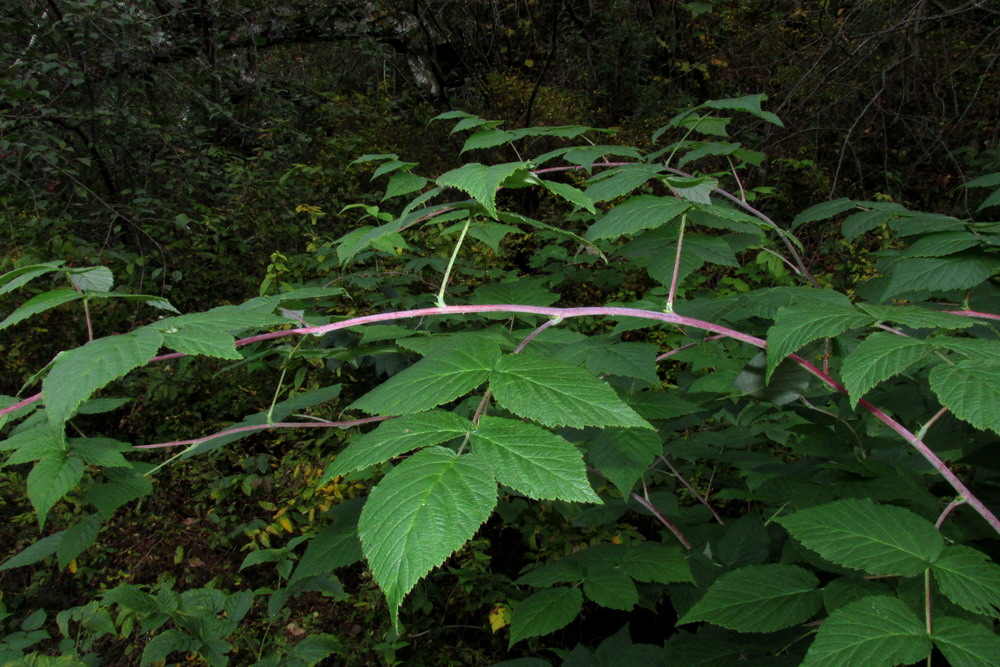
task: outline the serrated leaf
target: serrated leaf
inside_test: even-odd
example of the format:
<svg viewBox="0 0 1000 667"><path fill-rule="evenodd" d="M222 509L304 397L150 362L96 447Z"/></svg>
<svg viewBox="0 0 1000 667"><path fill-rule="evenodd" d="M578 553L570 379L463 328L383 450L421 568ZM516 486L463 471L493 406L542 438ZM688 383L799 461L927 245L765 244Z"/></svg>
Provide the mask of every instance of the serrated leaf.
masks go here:
<svg viewBox="0 0 1000 667"><path fill-rule="evenodd" d="M69 448L72 453L80 457L86 464L105 467L130 468L131 464L123 457L122 452L130 451L132 447L127 443L109 438L70 438L69 443Z"/></svg>
<svg viewBox="0 0 1000 667"><path fill-rule="evenodd" d="M402 171L392 175L386 187L386 191L382 199L382 201L395 197L406 195L421 190L429 182L426 178L419 176L408 171Z"/></svg>
<svg viewBox="0 0 1000 667"><path fill-rule="evenodd" d="M672 197L664 197L648 195L641 195L632 198L611 210L595 222L587 231L586 238L592 240L606 238L610 239L625 235L633 234L646 229L654 229L667 223L683 214L691 206L689 201Z"/></svg>
<svg viewBox="0 0 1000 667"><path fill-rule="evenodd" d="M536 592L513 607L511 614L511 633L509 642L510 646L525 638L545 635L565 627L577 617L582 609L583 595L578 588L558 587Z"/></svg>
<svg viewBox="0 0 1000 667"><path fill-rule="evenodd" d="M516 139L516 134L510 131L496 128L488 128L476 132L469 136L464 143L460 152L463 153L470 150L490 148L508 143Z"/></svg>
<svg viewBox="0 0 1000 667"><path fill-rule="evenodd" d="M352 403L348 408L358 408L371 414L384 415L398 415L424 411L453 400L476 388L486 380L500 356L499 346L491 340L465 336L460 338L451 345L436 350L423 359L388 380Z"/></svg>
<svg viewBox="0 0 1000 667"><path fill-rule="evenodd" d="M990 628L961 619L945 616L935 616L933 620L933 630L932 635L934 643L948 661L951 667L994 667L1000 654L1000 637Z"/></svg>
<svg viewBox="0 0 1000 667"><path fill-rule="evenodd" d="M817 589L819 581L813 574L797 566L778 564L745 567L725 574L715 581L701 599L679 619L678 624L703 621L741 632L771 632L804 622L813 616L821 607L821 598Z"/></svg>
<svg viewBox="0 0 1000 667"><path fill-rule="evenodd" d="M499 403L519 416L533 419L547 426L571 426L577 428L588 426L609 426L653 428L619 398L611 387L577 366L529 353L502 356L490 378L490 388Z"/></svg>
<svg viewBox="0 0 1000 667"><path fill-rule="evenodd" d="M912 576L922 573L939 557L944 546L943 539L932 523L903 508L876 504L867 499L846 499L801 510L777 520L792 536L806 547L835 563L877 575L891 575Z"/></svg>
<svg viewBox="0 0 1000 667"><path fill-rule="evenodd" d="M961 253L945 257L908 258L893 265L888 285L882 299L889 299L905 293L919 290L942 291L973 288L1000 271L1000 256L975 253Z"/></svg>
<svg viewBox="0 0 1000 667"><path fill-rule="evenodd" d="M964 357L959 357L958 361L969 359L978 362L982 365L995 367L1000 366L1000 341L995 339L946 337L938 337L929 341L936 351L941 349L960 353Z"/></svg>
<svg viewBox="0 0 1000 667"><path fill-rule="evenodd" d="M586 574L582 564L572 556L548 563L543 566L530 571L518 578L515 583L519 585L530 585L536 587L548 587L560 583L569 583L574 584L582 582Z"/></svg>
<svg viewBox="0 0 1000 667"><path fill-rule="evenodd" d="M86 500L95 506L105 519L109 519L116 509L132 501L152 492L152 482L143 474L152 467L148 464L136 464L132 469L113 469L104 471L110 480L106 483L100 484L93 487L87 492Z"/></svg>
<svg viewBox="0 0 1000 667"><path fill-rule="evenodd" d="M790 360L781 361L771 375L769 380L765 382L765 371L767 360L766 353L762 352L755 355L744 367L733 381L733 386L744 395L752 396L756 399L778 405L784 405L797 400L809 389L813 376L805 369Z"/></svg>
<svg viewBox="0 0 1000 667"><path fill-rule="evenodd" d="M957 417L980 429L989 429L1000 434L1000 412L996 409L1000 402L1000 366L983 366L981 362L976 360L968 360L952 365L939 365L932 370L929 377L931 388L941 402L946 407Z"/></svg>
<svg viewBox="0 0 1000 667"><path fill-rule="evenodd" d="M655 346L646 343L626 342L596 349L587 359L586 363L588 370L598 375L612 375L640 379L652 385L660 385L660 380L656 371L656 358L658 350Z"/></svg>
<svg viewBox="0 0 1000 667"><path fill-rule="evenodd" d="M973 179L964 184L966 188L970 187L974 188L979 187L995 187L1000 186L1000 172L994 172L996 173L986 174Z"/></svg>
<svg viewBox="0 0 1000 667"><path fill-rule="evenodd" d="M538 499L557 499L572 502L602 502L590 486L582 455L576 447L563 438L533 424L511 419L483 416L472 434L471 441L477 456L491 468L497 481L530 497Z"/></svg>
<svg viewBox="0 0 1000 667"><path fill-rule="evenodd" d="M113 274L109 268L102 266L94 266L92 267L85 267L71 270L69 277L73 285L80 291L85 291L106 292L110 291L113 285Z"/></svg>
<svg viewBox="0 0 1000 667"><path fill-rule="evenodd" d="M711 205L710 195L718 185L718 181L710 177L686 177L668 176L664 180L677 196L684 200L708 206Z"/></svg>
<svg viewBox="0 0 1000 667"><path fill-rule="evenodd" d="M922 236L903 251L901 256L910 257L939 257L948 255L975 247L981 243L980 238L965 229L945 232Z"/></svg>
<svg viewBox="0 0 1000 667"><path fill-rule="evenodd" d="M0 330L14 325L34 315L58 306L84 297L83 293L67 288L58 288L35 296L24 303L0 322Z"/></svg>
<svg viewBox="0 0 1000 667"><path fill-rule="evenodd" d="M334 510L335 522L324 528L311 539L301 559L289 580L290 583L313 576L329 572L338 568L348 566L364 558L358 535L358 523L364 499L356 498L340 504Z"/></svg>
<svg viewBox="0 0 1000 667"><path fill-rule="evenodd" d="M143 651L139 667L143 667L156 662L165 661L169 654L175 652L192 652L202 646L200 641L188 633L178 629L169 629L151 639L146 645Z"/></svg>
<svg viewBox="0 0 1000 667"><path fill-rule="evenodd" d="M745 112L779 127L784 127L782 121L773 113L762 110L761 103L767 99L767 94L754 94L735 98L730 98L715 100L710 100L702 104L701 107L722 110L733 110Z"/></svg>
<svg viewBox="0 0 1000 667"><path fill-rule="evenodd" d="M178 332L165 331L163 335L163 343L168 347L184 354L209 356L219 358L235 360L242 360L242 356L235 346L235 337L223 328L211 323L201 322L191 322L186 324Z"/></svg>
<svg viewBox="0 0 1000 667"><path fill-rule="evenodd" d="M497 487L491 470L474 455L459 456L450 449L434 447L421 450L389 472L371 492L361 514L358 529L364 552L376 582L386 596L394 626L398 624L398 609L404 597L420 579L468 541L491 514L497 499Z"/></svg>
<svg viewBox="0 0 1000 667"><path fill-rule="evenodd" d="M685 153L678 159L677 164L678 168L683 168L686 163L708 156L731 155L741 147L740 143L720 142L692 142L689 146L685 147Z"/></svg>
<svg viewBox="0 0 1000 667"><path fill-rule="evenodd" d="M830 303L818 308L815 304L782 307L776 312L774 324L768 329L767 344L767 366L765 380L769 380L772 372L782 360L808 343L821 338L834 337L850 329L866 326L873 319L852 305Z"/></svg>
<svg viewBox="0 0 1000 667"><path fill-rule="evenodd" d="M694 583L688 560L678 547L665 545L657 542L648 541L635 545L630 545L625 552L622 563L625 572L635 580L643 582L654 582L664 584L683 582Z"/></svg>
<svg viewBox="0 0 1000 667"><path fill-rule="evenodd" d="M990 561L985 554L969 547L958 545L946 546L940 557L932 565L932 573L942 593L953 602L973 613L1000 618L1000 566Z"/></svg>
<svg viewBox="0 0 1000 667"><path fill-rule="evenodd" d="M55 261L30 265L17 268L0 275L0 295L10 292L26 284L35 278L58 270L65 263L62 261Z"/></svg>
<svg viewBox="0 0 1000 667"><path fill-rule="evenodd" d="M101 527L100 517L95 514L87 517L78 523L63 531L56 552L60 569L66 568L69 563L74 560L85 550L95 542Z"/></svg>
<svg viewBox="0 0 1000 667"><path fill-rule="evenodd" d="M637 163L606 171L591 179L584 194L595 202L606 201L629 194L663 171L663 165L654 165Z"/></svg>
<svg viewBox="0 0 1000 667"><path fill-rule="evenodd" d="M850 353L844 361L842 369L842 377L849 394L851 407L855 407L860 399L873 387L889 378L902 372L931 353L931 349L925 340L901 336L887 332L876 332L869 336Z"/></svg>
<svg viewBox="0 0 1000 667"><path fill-rule="evenodd" d="M588 598L600 605L608 608L626 611L631 610L638 601L638 591L632 579L617 566L592 570L588 570L583 585L584 592Z"/></svg>
<svg viewBox="0 0 1000 667"><path fill-rule="evenodd" d="M92 340L84 345L57 355L53 367L43 382L42 392L49 424L57 425L67 420L81 403L95 391L132 370L148 362L158 351L162 342L161 334L153 328L141 328L128 334Z"/></svg>
<svg viewBox="0 0 1000 667"><path fill-rule="evenodd" d="M79 457L70 456L59 458L45 459L37 462L32 469L27 478L27 494L38 516L39 527L43 527L49 510L63 497L77 486L82 478L84 470L84 463Z"/></svg>
<svg viewBox="0 0 1000 667"><path fill-rule="evenodd" d="M382 423L374 430L352 438L349 445L327 466L317 484L322 485L336 477L377 464L419 448L441 444L467 433L473 428L470 421L451 412L432 410L432 411L408 415Z"/></svg>
<svg viewBox="0 0 1000 667"><path fill-rule="evenodd" d="M860 211L850 216L843 221L841 228L841 233L848 242L852 242L860 236L893 220L901 213L906 211L903 207L898 205L889 209L873 209Z"/></svg>
<svg viewBox="0 0 1000 667"><path fill-rule="evenodd" d="M1000 206L1000 188L989 195L977 208L977 212L996 206Z"/></svg>
<svg viewBox="0 0 1000 667"><path fill-rule="evenodd" d="M956 329L967 328L975 324L974 319L937 311L914 305L880 305L861 303L857 305L878 321L892 321L913 328L935 328Z"/></svg>
<svg viewBox="0 0 1000 667"><path fill-rule="evenodd" d="M18 567L28 566L36 563L56 553L59 544L65 531L60 531L35 541L23 550L0 563L0 572Z"/></svg>
<svg viewBox="0 0 1000 667"><path fill-rule="evenodd" d="M584 192L568 184L540 179L546 189L576 206L584 209L591 213L596 213L595 201Z"/></svg>
<svg viewBox="0 0 1000 667"><path fill-rule="evenodd" d="M468 163L457 169L442 174L436 181L438 185L445 187L454 187L467 193L480 204L492 218L497 219L496 198L496 191L503 181L519 170L527 170L527 163L519 162L488 166L477 163Z"/></svg>
<svg viewBox="0 0 1000 667"><path fill-rule="evenodd" d="M628 496L636 482L649 468L655 458L663 453L663 445L659 435L654 431L643 429L604 429L599 436L588 443L588 461L612 482L624 497Z"/></svg>
<svg viewBox="0 0 1000 667"><path fill-rule="evenodd" d="M857 203L847 198L841 198L824 202L815 205L799 213L793 220L789 229L793 231L802 225L811 222L829 219L846 211L857 208Z"/></svg>
<svg viewBox="0 0 1000 667"><path fill-rule="evenodd" d="M923 625L913 612L900 600L886 596L874 596L853 602L832 612L820 627L815 640L808 650L803 667L822 665L826 667L890 667L901 664L911 664L926 657L931 649L931 642Z"/></svg>

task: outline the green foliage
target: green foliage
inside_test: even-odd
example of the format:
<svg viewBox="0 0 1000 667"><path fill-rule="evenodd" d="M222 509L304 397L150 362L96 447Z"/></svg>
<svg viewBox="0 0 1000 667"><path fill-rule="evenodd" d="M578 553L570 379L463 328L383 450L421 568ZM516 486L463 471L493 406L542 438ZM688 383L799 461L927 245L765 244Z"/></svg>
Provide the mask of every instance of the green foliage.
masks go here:
<svg viewBox="0 0 1000 667"><path fill-rule="evenodd" d="M735 174L758 161L731 133L737 115L783 127L754 95L711 101L683 111L654 133L657 150L600 143L606 133L575 124L512 129L463 111L438 116L469 135L461 150L485 156L430 178L392 152L366 155L356 165L387 181L386 208L363 202L342 210L377 220L310 247L315 280L285 280L290 259L276 250L257 299L136 323L120 335L105 335L90 312L120 298L105 267L68 269L58 262L24 264L0 279L7 299L61 274L73 285L22 299L7 316L10 326L77 307L89 338L39 370L40 394L3 398L5 466L31 503L15 519L49 532L7 557L0 570L46 572L46 558L74 574L100 549L119 516L161 502L152 482L181 488L205 474L213 491L188 512L218 544L245 539L240 568L205 581L122 582L58 617L67 656L131 636L133 662L151 664L184 652L212 665L254 657L256 664L312 664L337 653L368 626L368 650L392 665L426 635L435 647L451 625L483 625L475 663L567 650L567 664L605 664L625 655L698 664L779 659L790 664L892 665L924 660L934 647L956 664L985 665L997 647L1000 571L993 558L1000 523L990 509L997 476L988 454L1000 376L996 329L997 235L988 224L845 198L813 206L793 220L794 231L849 213L840 230L851 240L879 229L888 234L870 280L848 293L821 288L803 244L733 191L743 184L711 166L724 156ZM193 376L207 393L240 381L252 400L191 421L206 430L201 436L175 421L151 425L166 443L118 434L127 395L140 415L161 388ZM632 641L628 631L594 637L587 623L600 614L632 615L639 608L655 614L662 631L653 643ZM243 634L279 622L301 641L275 640L273 656ZM518 211L522 192L539 198L539 213ZM246 457L242 473L227 471L237 451ZM196 558L176 549L173 564ZM70 643L72 622L85 638ZM314 225L321 212L304 206Z"/></svg>

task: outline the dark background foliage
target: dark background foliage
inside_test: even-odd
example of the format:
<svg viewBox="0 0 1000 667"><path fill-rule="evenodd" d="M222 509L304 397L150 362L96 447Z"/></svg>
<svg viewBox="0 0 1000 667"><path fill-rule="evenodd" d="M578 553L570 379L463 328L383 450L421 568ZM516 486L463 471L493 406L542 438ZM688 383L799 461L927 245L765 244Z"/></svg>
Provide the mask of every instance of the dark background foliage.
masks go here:
<svg viewBox="0 0 1000 667"><path fill-rule="evenodd" d="M518 125L581 123L618 129L622 143L640 143L681 108L709 99L764 91L786 128L749 123L742 139L768 158L741 176L746 190L760 186L758 206L784 222L812 203L841 196L899 202L913 208L964 216L976 208L959 186L973 176L1000 170L1000 10L988 1L692 2L621 0L398 1L8 0L0 14L0 272L35 261L62 259L74 265L105 264L125 290L166 296L184 312L255 297L266 275L271 285L338 280L336 262L314 263L323 246L358 224L357 210L340 212L348 204L377 202L381 194L369 180L372 167L348 165L362 153L396 153L434 175L456 165L461 141L428 119L451 108ZM263 436L195 473L189 467L165 474L140 511L117 516L75 575L44 568L0 572L3 603L18 619L36 608L59 609L84 602L93 591L123 582L151 584L167 576L185 586L236 587L247 543L259 548L307 523L316 511L363 490L349 486L319 492L309 483L337 436L312 441ZM503 646L468 630L470 610L504 599L512 576L499 564L523 556L523 542L494 518L479 537L494 546L492 565L475 542L414 594L413 609L444 616L411 621L410 651L425 658L446 642L452 664L486 664ZM263 373L281 365L266 357L232 371L225 394L205 389L218 367L204 364L187 384L170 383L170 370L151 368L129 386L138 408L108 427L137 442L202 432L267 406L271 386ZM335 630L357 646L357 665L404 649L387 638L383 599L357 566L351 583L355 604L333 610L321 596L305 597L274 641L291 643L307 629ZM57 352L86 342L86 331L75 312L57 310L8 330L0 367L0 393L12 395ZM37 535L27 501L15 490L17 470L0 471L0 538L21 548ZM867 270L860 247L843 248L819 225L805 235L806 257L825 257L818 270L848 282ZM129 306L108 304L92 313L102 334L125 330L152 317ZM575 528L550 516L533 516L532 539L568 545ZM622 619L589 618L564 645L619 627ZM108 664L135 664L123 645L104 640ZM343 366L343 381L369 381L373 370ZM636 287L625 284L602 295L614 299ZM255 640L266 631L262 622L244 631ZM445 629L423 641L421 629ZM291 529L278 519L295 515ZM379 287L388 299L392 280Z"/></svg>

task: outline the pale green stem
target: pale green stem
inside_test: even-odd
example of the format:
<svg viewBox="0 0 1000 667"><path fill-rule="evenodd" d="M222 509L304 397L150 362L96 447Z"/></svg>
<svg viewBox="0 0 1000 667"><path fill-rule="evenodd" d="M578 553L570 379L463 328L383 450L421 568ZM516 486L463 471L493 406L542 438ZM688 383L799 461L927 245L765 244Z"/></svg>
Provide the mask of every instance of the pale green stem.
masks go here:
<svg viewBox="0 0 1000 667"><path fill-rule="evenodd" d="M278 382L270 405L267 412L266 421L269 426L273 423L273 411L281 392L283 383L287 370L288 364L297 350L300 346L304 339L300 339L289 353L282 367Z"/></svg>
<svg viewBox="0 0 1000 667"><path fill-rule="evenodd" d="M666 313L673 313L673 305L676 294L680 264L683 246L683 240L685 229L687 216L685 212L681 218L674 267L665 310Z"/></svg>
<svg viewBox="0 0 1000 667"><path fill-rule="evenodd" d="M471 222L467 219L448 263L437 298L437 306L441 308L446 308L447 306L444 300L445 290L448 283L453 266Z"/></svg>

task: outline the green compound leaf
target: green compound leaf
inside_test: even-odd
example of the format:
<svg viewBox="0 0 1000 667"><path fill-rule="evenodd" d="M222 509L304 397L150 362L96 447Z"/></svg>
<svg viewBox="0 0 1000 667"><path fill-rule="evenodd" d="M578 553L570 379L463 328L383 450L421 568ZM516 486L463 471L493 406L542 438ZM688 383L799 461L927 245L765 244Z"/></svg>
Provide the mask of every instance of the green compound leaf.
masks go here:
<svg viewBox="0 0 1000 667"><path fill-rule="evenodd" d="M911 258L894 265L889 283L882 299L889 299L905 293L920 290L941 291L973 288L1000 271L1000 256L969 253L943 257L921 258Z"/></svg>
<svg viewBox="0 0 1000 667"><path fill-rule="evenodd" d="M509 642L510 646L525 638L545 635L565 627L578 616L582 608L583 596L578 588L559 587L538 591L514 606L511 613L511 633Z"/></svg>
<svg viewBox="0 0 1000 667"><path fill-rule="evenodd" d="M845 360L842 369L842 377L849 394L852 408L856 406L861 397L879 383L901 372L931 353L931 347L922 339L906 337L886 332L877 332L871 335L855 348Z"/></svg>
<svg viewBox="0 0 1000 667"><path fill-rule="evenodd" d="M453 413L439 410L404 416L381 424L376 429L351 439L350 444L325 469L317 484L322 485L336 477L380 463L415 449L441 444L467 433L473 427L470 421Z"/></svg>
<svg viewBox="0 0 1000 667"><path fill-rule="evenodd" d="M490 515L497 501L497 486L490 468L474 455L458 456L454 451L440 447L433 447L418 452L389 472L371 492L359 518L358 533L374 579L386 596L394 626L398 626L398 611L404 597L420 579L469 540Z"/></svg>
<svg viewBox="0 0 1000 667"><path fill-rule="evenodd" d="M68 302L83 298L84 294L76 290L67 288L59 288L35 296L23 304L0 322L0 330L18 323L32 316Z"/></svg>
<svg viewBox="0 0 1000 667"><path fill-rule="evenodd" d="M27 480L27 494L38 516L39 526L43 528L48 513L55 503L76 487L82 478L84 470L84 464L81 458L73 456L45 459L37 462L29 474Z"/></svg>
<svg viewBox="0 0 1000 667"><path fill-rule="evenodd" d="M611 387L583 369L567 363L527 353L507 355L500 359L490 380L490 388L499 403L519 416L533 419L547 426L568 426L579 428L590 426L613 426L647 428L653 428L621 400Z"/></svg>
<svg viewBox="0 0 1000 667"><path fill-rule="evenodd" d="M350 405L348 409L357 408L371 414L384 415L398 415L424 411L455 399L474 389L486 380L500 356L499 346L491 340L463 335L453 345L443 346L412 366L394 376Z"/></svg>
<svg viewBox="0 0 1000 667"><path fill-rule="evenodd" d="M836 336L850 329L865 326L873 319L850 304L829 303L817 308L815 304L783 307L776 312L774 324L768 329L767 346L767 367L765 381L769 381L771 374L780 362L786 357L808 343L818 339Z"/></svg>
<svg viewBox="0 0 1000 667"><path fill-rule="evenodd" d="M162 342L161 333L151 328L141 328L127 334L93 340L80 347L60 353L56 358L52 369L44 380L42 392L49 423L55 425L63 423L73 414L77 407L95 391L149 361L158 351Z"/></svg>
<svg viewBox="0 0 1000 667"><path fill-rule="evenodd" d="M484 416L472 434L471 441L477 456L491 468L497 481L533 498L598 503L602 502L590 487L582 455L576 447L564 439L534 424L503 418Z"/></svg>
<svg viewBox="0 0 1000 667"><path fill-rule="evenodd" d="M847 567L866 571L870 574L912 576L924 572L941 554L945 543L933 524L906 509L892 506L877 505L869 500L845 499L799 511L776 520L807 548L817 552L826 559Z"/></svg>
<svg viewBox="0 0 1000 667"><path fill-rule="evenodd" d="M886 596L873 596L856 601L834 611L820 627L815 640L807 653L803 667L821 666L826 667L890 667L901 664L911 664L927 656L931 648L931 642L921 622L901 600Z"/></svg>
<svg viewBox="0 0 1000 667"><path fill-rule="evenodd" d="M1000 654L1000 637L990 628L964 620L946 616L942 617L934 616L932 637L935 645L947 659L951 667L994 667Z"/></svg>
<svg viewBox="0 0 1000 667"><path fill-rule="evenodd" d="M694 605L677 623L681 624L703 621L741 632L772 632L806 621L821 608L821 597L817 589L819 581L813 574L797 566L778 564L745 567L725 574L715 581L703 598Z"/></svg>
<svg viewBox="0 0 1000 667"><path fill-rule="evenodd" d="M1000 404L1000 366L983 366L981 362L976 360L967 360L954 365L940 365L932 370L929 377L931 387L943 405L949 409L954 415L980 429L989 429L1000 434L1000 412L995 407Z"/></svg>
<svg viewBox="0 0 1000 667"><path fill-rule="evenodd" d="M527 164L522 162L515 162L489 166L478 163L468 163L457 169L442 174L436 181L439 186L457 188L467 193L480 204L492 218L497 219L496 198L496 192L502 182L519 170L527 170Z"/></svg>
<svg viewBox="0 0 1000 667"><path fill-rule="evenodd" d="M953 602L966 609L978 614L1000 618L1000 566L990 561L986 555L969 547L956 545L946 547L939 558L932 565L932 573L942 593Z"/></svg>
<svg viewBox="0 0 1000 667"><path fill-rule="evenodd" d="M612 239L624 235L631 235L643 230L658 228L683 214L691 205L690 201L669 197L663 197L648 195L641 195L632 198L611 210L590 227L585 236L590 240L606 238Z"/></svg>

